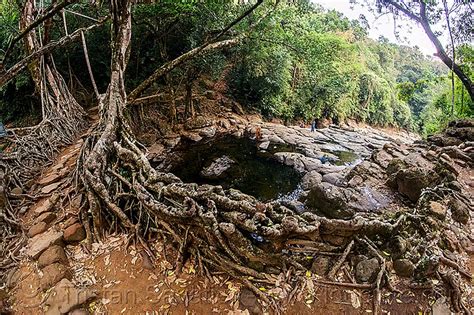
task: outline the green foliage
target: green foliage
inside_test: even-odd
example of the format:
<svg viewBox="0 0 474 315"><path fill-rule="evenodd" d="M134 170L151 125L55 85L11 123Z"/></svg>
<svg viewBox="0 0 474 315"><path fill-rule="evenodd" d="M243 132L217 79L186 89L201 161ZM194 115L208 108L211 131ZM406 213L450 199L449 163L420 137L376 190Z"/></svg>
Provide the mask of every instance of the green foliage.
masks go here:
<svg viewBox="0 0 474 315"><path fill-rule="evenodd" d="M381 126L395 125L410 129L413 124L411 112L407 104L412 92L403 90L407 94L403 100L397 98L396 78L398 71L395 66L399 51L397 46L386 42L376 42L366 38L366 30L356 21L351 21L334 11L327 12L316 6L301 7L288 5L279 9L267 23L263 32L241 47L237 53L240 57L229 76L229 81L234 95L242 102L258 108L265 115L280 116L286 119L302 118L308 120L318 117L325 117L340 121L347 118L352 118Z"/></svg>
<svg viewBox="0 0 474 315"><path fill-rule="evenodd" d="M451 97L450 82L445 66L422 54L418 48L395 45L382 37L375 41L367 37L367 20L361 19L352 21L335 11L327 11L307 0L293 2L281 2L275 11L271 2L266 2L256 11L235 26L220 39L235 37L243 32L251 34L238 47L216 52L188 61L154 84L153 90L182 89L185 84L203 78L225 83L230 94L248 108L257 110L269 117L279 117L286 120L303 119L308 121L320 117L331 118L337 122L349 118L379 126L396 126L428 134L437 130L454 117L472 117L474 105L460 83L456 80L454 114L451 116ZM156 68L211 39L251 5L239 5L232 2L173 1L167 0L153 3L134 4L132 15L132 44L126 76L127 89L131 90L151 74ZM80 41L54 52L55 63L76 94L92 94L92 88ZM26 71L0 90L0 114L5 118L21 116L23 112L36 111L39 107L34 97L33 85ZM110 25L89 32L86 36L92 70L101 93L105 92L110 68ZM0 0L0 41L4 48L16 31L19 10L11 0ZM474 57L472 45L465 44L457 48L457 60L464 71L472 77ZM87 2L77 2L68 9L95 18L107 15L107 6L92 6ZM91 24L90 20L66 11L68 32ZM51 30L51 39L65 36L64 24L58 18ZM23 57L22 46L18 44L9 61L9 66ZM269 11L273 11L250 31L249 26ZM84 98L83 104L91 103L91 96Z"/></svg>

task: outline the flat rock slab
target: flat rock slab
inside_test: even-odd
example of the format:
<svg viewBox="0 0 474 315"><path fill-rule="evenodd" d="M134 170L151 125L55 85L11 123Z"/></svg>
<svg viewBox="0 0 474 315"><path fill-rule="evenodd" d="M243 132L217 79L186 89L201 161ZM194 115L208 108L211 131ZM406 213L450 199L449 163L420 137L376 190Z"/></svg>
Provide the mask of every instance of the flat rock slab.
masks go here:
<svg viewBox="0 0 474 315"><path fill-rule="evenodd" d="M53 183L46 186L41 189L41 192L45 194L47 194L53 191L58 188L61 183L57 182L55 183Z"/></svg>
<svg viewBox="0 0 474 315"><path fill-rule="evenodd" d="M37 235L29 240L26 252L27 256L37 259L41 254L44 251L50 246L59 244L62 240L63 236L63 232L50 229L44 233Z"/></svg>
<svg viewBox="0 0 474 315"><path fill-rule="evenodd" d="M65 314L72 310L77 308L97 296L93 291L85 289L81 289L75 288L73 284L67 279L62 279L52 290L52 291L45 303L46 310L45 310L44 314L49 315L54 315Z"/></svg>
<svg viewBox="0 0 474 315"><path fill-rule="evenodd" d="M40 179L38 182L41 185L48 185L57 181L61 178L61 175L57 173L53 173L49 175Z"/></svg>

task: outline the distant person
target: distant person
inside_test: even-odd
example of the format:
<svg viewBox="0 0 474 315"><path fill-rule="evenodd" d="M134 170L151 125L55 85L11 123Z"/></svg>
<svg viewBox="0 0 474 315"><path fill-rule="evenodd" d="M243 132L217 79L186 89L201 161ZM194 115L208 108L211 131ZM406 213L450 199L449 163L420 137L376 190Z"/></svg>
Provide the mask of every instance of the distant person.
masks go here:
<svg viewBox="0 0 474 315"><path fill-rule="evenodd" d="M255 135L256 140L261 140L262 137L261 128L260 126L257 126L256 130Z"/></svg>
<svg viewBox="0 0 474 315"><path fill-rule="evenodd" d="M318 120L314 119L311 124L311 132L315 132L317 121Z"/></svg>

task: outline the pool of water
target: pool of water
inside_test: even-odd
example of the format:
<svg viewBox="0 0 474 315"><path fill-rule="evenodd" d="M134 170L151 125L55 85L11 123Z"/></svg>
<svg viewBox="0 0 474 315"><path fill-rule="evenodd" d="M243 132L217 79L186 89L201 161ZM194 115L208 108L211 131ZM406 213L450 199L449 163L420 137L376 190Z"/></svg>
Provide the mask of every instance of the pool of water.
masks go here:
<svg viewBox="0 0 474 315"><path fill-rule="evenodd" d="M356 163L360 161L360 157L355 153L351 151L333 150L328 150L324 149L321 151L328 153L337 157L338 158L334 160L330 159L327 159L327 163L328 162L332 164L340 166L343 165L351 165ZM326 161L322 161L323 163L326 162Z"/></svg>
<svg viewBox="0 0 474 315"><path fill-rule="evenodd" d="M179 161L171 168L171 172L178 176L185 182L192 182L200 184L222 185L224 189L234 188L253 196L262 201L272 200L291 195L297 188L302 176L291 167L281 164L273 159L273 154L277 148L272 148L271 152L267 151L259 151L254 141L247 138L238 138L228 136L205 142L181 145L176 151L180 157ZM219 176L212 178L203 175L203 170L207 168L218 159L227 161L232 160L228 165L228 169ZM279 148L286 151L292 148Z"/></svg>

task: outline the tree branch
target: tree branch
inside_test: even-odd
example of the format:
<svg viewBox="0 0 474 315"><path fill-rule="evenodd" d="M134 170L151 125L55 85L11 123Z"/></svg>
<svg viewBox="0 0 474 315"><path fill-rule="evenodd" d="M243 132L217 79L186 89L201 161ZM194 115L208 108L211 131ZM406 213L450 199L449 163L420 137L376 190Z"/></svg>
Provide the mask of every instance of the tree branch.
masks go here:
<svg viewBox="0 0 474 315"><path fill-rule="evenodd" d="M420 17L415 14L415 13L411 11L407 8L403 6L399 3L395 1L391 0L384 0L383 3L385 3L386 6L390 6L403 13L411 19L419 23L421 23L421 21Z"/></svg>
<svg viewBox="0 0 474 315"><path fill-rule="evenodd" d="M53 16L58 12L67 6L77 1L78 0L65 0L58 4L54 4L48 8L48 10L25 28L18 36L11 40L8 47L5 52L2 62L4 64L12 49L15 44L20 40L28 33L40 24Z"/></svg>
<svg viewBox="0 0 474 315"><path fill-rule="evenodd" d="M426 4L422 1L420 1L420 23L430 40L435 46L437 51L437 55L445 65L449 67L458 77L466 88L472 100L474 101L474 87L472 82L470 79L463 71L449 56L446 52L442 44L432 30L427 16L426 8Z"/></svg>
<svg viewBox="0 0 474 315"><path fill-rule="evenodd" d="M78 29L72 33L59 39L59 40L51 42L44 46L40 49L32 53L20 61L3 73L0 74L0 87L9 82L13 78L29 64L34 59L55 49L55 48L62 47L79 38L80 38L82 32L87 32L103 24L108 18L103 18L99 23L92 25L88 27Z"/></svg>
<svg viewBox="0 0 474 315"><path fill-rule="evenodd" d="M244 36L239 36L233 39L214 42L226 33L230 29L241 21L259 6L264 0L258 0L255 4L236 19L214 37L209 41L198 47L193 49L171 61L163 65L131 92L128 97L128 102L132 103L139 96L154 82L161 77L186 61L202 53L226 47L229 47L237 44Z"/></svg>

